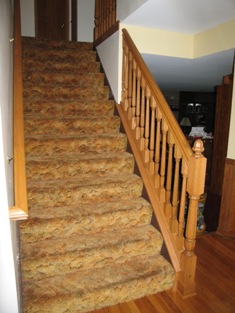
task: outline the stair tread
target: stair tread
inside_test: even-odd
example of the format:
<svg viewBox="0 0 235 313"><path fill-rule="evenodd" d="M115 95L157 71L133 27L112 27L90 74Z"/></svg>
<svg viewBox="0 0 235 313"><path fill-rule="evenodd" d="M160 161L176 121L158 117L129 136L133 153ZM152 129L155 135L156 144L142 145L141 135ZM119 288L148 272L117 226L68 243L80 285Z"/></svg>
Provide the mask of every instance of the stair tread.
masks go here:
<svg viewBox="0 0 235 313"><path fill-rule="evenodd" d="M105 268L97 268L92 270L92 276L90 269L44 279L35 281L26 281L23 289L23 294L26 293L27 303L28 309L33 304L35 308L40 307L41 312L70 312L74 312L72 308L76 308L79 312L85 312L89 309L93 309L94 305L99 307L103 305L104 299L100 294L106 294L105 301L106 305L114 301L113 297L121 299L123 301L127 301L134 298L138 298L147 294L155 293L171 287L174 277L174 271L169 263L160 255L156 255L146 258L134 258L121 266L118 262ZM88 292L90 296L88 300L87 296Z"/></svg>
<svg viewBox="0 0 235 313"><path fill-rule="evenodd" d="M48 101L44 100L28 100L24 99L24 115L28 117L36 112L42 116L48 116L50 115L54 117L61 116L65 116L69 117L79 113L88 114L91 116L104 115L104 114L109 115L113 115L114 111L114 100L86 100L88 99L81 100L75 99L77 100L52 100Z"/></svg>
<svg viewBox="0 0 235 313"><path fill-rule="evenodd" d="M59 206L55 209L49 205L42 210L37 206L30 208L30 217L28 220L21 222L21 228L27 227L27 223L31 228L31 225L37 223L46 222L50 220L61 219L68 219L83 220L93 214L94 215L100 216L107 213L114 213L118 211L136 210L140 210L144 207L147 207L151 214L152 208L148 201L141 197L135 197L128 199L119 199L119 202L115 199L98 203L97 202L94 209L94 203L79 203L79 202L74 205L68 206Z"/></svg>
<svg viewBox="0 0 235 313"><path fill-rule="evenodd" d="M96 250L96 251L108 246L125 245L130 242L134 242L139 241L147 242L154 238L155 242L154 245L158 245L160 240L160 247L162 243L162 237L158 230L150 225L144 225L144 226L125 228L116 230L112 230L94 233L92 235L88 234L82 234L78 236L70 236L68 240L68 238L56 238L45 240L38 241L33 243L28 243L27 247L23 247L22 252L22 258L25 259L26 258L35 259L38 261L42 258L52 256L57 256L62 255L66 253L74 253L80 255L83 253L87 253L89 254L91 250Z"/></svg>

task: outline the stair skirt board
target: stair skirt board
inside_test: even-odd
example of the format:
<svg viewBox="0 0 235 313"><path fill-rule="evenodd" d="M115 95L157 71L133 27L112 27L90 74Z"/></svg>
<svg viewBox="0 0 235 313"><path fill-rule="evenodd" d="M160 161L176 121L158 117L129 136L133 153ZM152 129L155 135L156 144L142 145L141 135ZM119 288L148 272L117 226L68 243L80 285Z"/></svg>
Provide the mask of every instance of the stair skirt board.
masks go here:
<svg viewBox="0 0 235 313"><path fill-rule="evenodd" d="M25 221L20 221L20 247L22 279L23 313L65 313L86 312L141 297L171 288L174 282L175 273L171 265L161 254L163 239L158 230L151 225L152 207L142 196L143 186L142 179L134 173L134 160L132 154L127 152L127 137L120 132L120 118L114 115L114 102L109 98L110 90L104 83L104 76L100 71L101 67L94 52L92 43L63 42L23 37L23 68L26 165L29 211L29 218Z"/></svg>

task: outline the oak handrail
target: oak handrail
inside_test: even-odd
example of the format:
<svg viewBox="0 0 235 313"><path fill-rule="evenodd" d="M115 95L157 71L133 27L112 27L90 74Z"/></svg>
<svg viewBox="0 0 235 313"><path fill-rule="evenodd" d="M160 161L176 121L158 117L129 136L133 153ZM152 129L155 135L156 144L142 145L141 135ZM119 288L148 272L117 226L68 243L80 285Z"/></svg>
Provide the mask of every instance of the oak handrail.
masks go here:
<svg viewBox="0 0 235 313"><path fill-rule="evenodd" d="M24 133L23 106L23 90L22 67L22 57L21 34L21 27L20 4L20 0L14 0L14 48L13 65L14 69L13 88L13 115L14 113L13 121L14 133L13 131L14 140L13 138L14 152L14 206L10 207L9 210L10 220L18 220L27 219L28 215L28 207L27 194L26 177L25 156Z"/></svg>
<svg viewBox="0 0 235 313"><path fill-rule="evenodd" d="M178 273L175 287L184 297L195 294L195 275L197 258L195 252L197 218L198 204L200 196L204 191L205 180L206 160L202 153L204 149L202 140L196 140L192 150L189 144L165 99L126 29L123 29L123 49L122 98L121 103L117 107L120 116L135 158L157 221L162 234L173 266ZM187 218L184 216L187 210Z"/></svg>

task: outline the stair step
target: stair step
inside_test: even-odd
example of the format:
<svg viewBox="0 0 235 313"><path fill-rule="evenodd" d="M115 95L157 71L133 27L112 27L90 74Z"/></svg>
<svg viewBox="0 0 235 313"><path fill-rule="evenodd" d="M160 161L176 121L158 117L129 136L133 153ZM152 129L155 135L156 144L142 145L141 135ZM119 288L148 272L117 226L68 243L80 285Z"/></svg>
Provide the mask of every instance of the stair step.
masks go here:
<svg viewBox="0 0 235 313"><path fill-rule="evenodd" d="M65 50L54 49L52 50L43 50L39 49L36 47L31 47L27 49L26 47L25 47L22 52L23 52L23 59L25 63L25 60L35 59L46 62L49 60L55 62L62 62L67 59L73 59L75 63L76 62L81 62L79 61L86 62L96 62L96 52L91 50L90 51L86 50L82 51L73 49Z"/></svg>
<svg viewBox="0 0 235 313"><path fill-rule="evenodd" d="M68 71L73 70L71 71L79 73L84 72L92 72L97 73L95 72L100 72L100 63L98 62L85 62L87 61L81 62L74 62L74 60L66 60L66 62L53 62L53 60L50 60L46 62L42 60L32 59L25 59L23 62L23 71L27 73L27 69L33 70L56 70L56 71L60 70Z"/></svg>
<svg viewBox="0 0 235 313"><path fill-rule="evenodd" d="M65 157L69 155L83 155L87 153L101 154L122 152L126 150L127 143L127 139L124 134L118 133L120 134L113 134L101 135L97 136L93 135L76 137L70 136L39 136L41 135L27 136L25 138L25 152L28 157L47 156L63 156Z"/></svg>
<svg viewBox="0 0 235 313"><path fill-rule="evenodd" d="M76 115L85 116L102 116L104 115L109 116L113 115L114 111L114 101L110 100L87 100L89 99L84 100L70 101L61 100L53 101L55 100L46 101L44 100L30 101L26 99L24 101L24 116L38 115L46 117L55 117L53 118L62 117L72 117Z"/></svg>
<svg viewBox="0 0 235 313"><path fill-rule="evenodd" d="M78 73L75 71L68 71L70 72L62 71L64 72L58 71L43 71L37 70L36 72L33 70L27 70L27 72L25 71L23 75L24 82L30 82L32 83L47 84L66 85L70 85L84 87L91 86L89 87L103 86L104 84L104 74L102 73Z"/></svg>
<svg viewBox="0 0 235 313"><path fill-rule="evenodd" d="M111 200L114 198L122 197L122 199L128 199L131 197L137 197L141 195L143 186L143 183L139 176L132 174L126 174L124 175L117 175L113 176L109 175L101 177L92 177L77 179L51 180L43 181L31 181L28 184L28 201L30 206L38 205L45 206L52 206L56 207L63 206L75 205L79 203L96 203Z"/></svg>
<svg viewBox="0 0 235 313"><path fill-rule="evenodd" d="M112 116L108 117L104 116L99 117L81 118L75 116L72 118L64 118L56 119L52 117L50 118L33 117L25 119L24 126L25 124L25 133L31 135L35 134L36 135L65 135L76 135L101 134L114 134L119 132L120 126L120 119L116 116Z"/></svg>
<svg viewBox="0 0 235 313"><path fill-rule="evenodd" d="M41 180L52 179L58 179L78 177L92 175L97 175L102 176L110 173L111 175L121 173L133 173L134 167L134 160L132 155L126 152L117 154L93 155L89 155L76 157L70 156L66 158L46 157L48 158L29 158L27 157L26 161L27 179Z"/></svg>
<svg viewBox="0 0 235 313"><path fill-rule="evenodd" d="M91 234L101 231L111 231L122 228L127 227L127 228L141 226L150 224L152 216L152 208L150 204L141 197L135 197L128 199L112 199L109 201L97 203L80 203L78 200L74 205L70 205L67 207L50 207L50 203L43 207L39 204L41 203L29 204L30 219L20 222L21 241L23 241L27 249L27 243L34 242L41 240L60 238L67 238L74 235L78 236L86 234Z"/></svg>
<svg viewBox="0 0 235 313"><path fill-rule="evenodd" d="M102 268L97 268L92 270L92 276L90 269L67 274L34 281L26 281L23 290L23 295L25 295L25 313L34 313L38 312L43 313L47 312L56 313L69 312L67 313L77 312L81 313L117 303L126 302L150 294L156 293L172 287L174 278L174 271L171 265L160 255L156 255L145 258L134 258L127 262L122 266L118 263Z"/></svg>
<svg viewBox="0 0 235 313"><path fill-rule="evenodd" d="M58 99L63 100L73 100L79 99L83 100L87 99L96 100L107 100L109 97L109 89L107 86L103 86L91 89L90 87L68 86L60 86L60 87L52 85L38 85L27 83L24 87L24 93L23 91L24 98L38 100L36 99L45 100L54 100Z"/></svg>
<svg viewBox="0 0 235 313"><path fill-rule="evenodd" d="M22 37L22 41L23 49L25 48L29 48L36 47L37 49L41 49L42 51L47 50L62 50L62 51L65 49L74 50L72 49L84 51L85 50L93 50L93 43L91 42L86 42L66 41L52 40L45 38L41 38L33 37L35 38L29 37Z"/></svg>
<svg viewBox="0 0 235 313"><path fill-rule="evenodd" d="M66 274L77 270L98 268L111 265L114 261L122 266L127 261L131 258L140 256L144 257L148 257L156 254L160 254L163 240L161 234L153 227L149 225L140 227L134 227L126 229L122 229L106 232L99 232L92 235L82 235L50 240L38 241L34 243L29 243L26 247L22 249L21 260L22 270L24 279L40 279L57 275L60 273Z"/></svg>

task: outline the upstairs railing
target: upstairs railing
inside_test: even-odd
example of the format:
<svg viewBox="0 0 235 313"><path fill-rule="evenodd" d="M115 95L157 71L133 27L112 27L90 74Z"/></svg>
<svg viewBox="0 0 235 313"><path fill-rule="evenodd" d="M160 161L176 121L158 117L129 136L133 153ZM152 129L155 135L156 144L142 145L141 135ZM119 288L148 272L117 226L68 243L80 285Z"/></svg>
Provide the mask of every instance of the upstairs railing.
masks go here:
<svg viewBox="0 0 235 313"><path fill-rule="evenodd" d="M172 263L177 273L176 288L184 296L195 294L195 281L196 259L195 251L198 204L200 196L204 191L206 160L202 154L203 150L203 144L201 140L196 140L192 150L189 144L159 88L154 80L127 31L123 28L123 61L122 84L122 101L117 107L144 183L150 201L153 207L157 222L163 236Z"/></svg>
<svg viewBox="0 0 235 313"><path fill-rule="evenodd" d="M14 202L15 202L14 206L9 208L10 219L17 220L26 219L28 215L27 190L26 183L25 153L24 138L23 106L23 94L22 71L22 59L21 36L21 29L20 6L20 0L15 0L14 3L14 60L13 64L14 66L13 93L13 112L14 116L13 120L14 128L14 143L13 141L14 149L14 156L13 160L14 164Z"/></svg>
<svg viewBox="0 0 235 313"><path fill-rule="evenodd" d="M94 44L97 45L99 44L113 33L118 29L119 25L118 21L116 19L116 4L117 0L96 0L95 3L95 18L94 39Z"/></svg>

